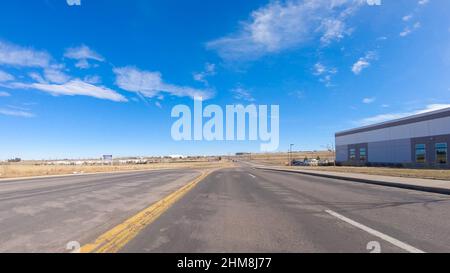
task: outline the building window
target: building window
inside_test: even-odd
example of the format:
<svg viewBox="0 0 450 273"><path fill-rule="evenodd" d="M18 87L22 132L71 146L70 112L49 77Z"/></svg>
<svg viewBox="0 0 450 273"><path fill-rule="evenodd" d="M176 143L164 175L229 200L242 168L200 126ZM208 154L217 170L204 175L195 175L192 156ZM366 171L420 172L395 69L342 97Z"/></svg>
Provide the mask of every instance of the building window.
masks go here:
<svg viewBox="0 0 450 273"><path fill-rule="evenodd" d="M350 161L351 160L355 160L356 158L356 149L350 149L349 154Z"/></svg>
<svg viewBox="0 0 450 273"><path fill-rule="evenodd" d="M417 144L415 147L416 163L425 163L426 161L426 145L424 144Z"/></svg>
<svg viewBox="0 0 450 273"><path fill-rule="evenodd" d="M437 164L447 164L447 156L448 148L447 143L437 143L435 147L436 149L436 160Z"/></svg>
<svg viewBox="0 0 450 273"><path fill-rule="evenodd" d="M365 162L367 159L367 153L366 148L360 148L360 160L361 162Z"/></svg>

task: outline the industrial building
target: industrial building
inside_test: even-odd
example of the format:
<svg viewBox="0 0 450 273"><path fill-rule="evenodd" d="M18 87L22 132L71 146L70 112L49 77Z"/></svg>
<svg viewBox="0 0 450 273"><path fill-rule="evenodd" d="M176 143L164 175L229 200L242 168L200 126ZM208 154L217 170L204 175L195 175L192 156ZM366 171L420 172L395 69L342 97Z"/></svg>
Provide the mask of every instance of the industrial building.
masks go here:
<svg viewBox="0 0 450 273"><path fill-rule="evenodd" d="M419 114L395 120L336 133L336 160L338 164L354 166L391 166L421 168L435 168L450 169L448 154L448 146L450 142L450 108Z"/></svg>

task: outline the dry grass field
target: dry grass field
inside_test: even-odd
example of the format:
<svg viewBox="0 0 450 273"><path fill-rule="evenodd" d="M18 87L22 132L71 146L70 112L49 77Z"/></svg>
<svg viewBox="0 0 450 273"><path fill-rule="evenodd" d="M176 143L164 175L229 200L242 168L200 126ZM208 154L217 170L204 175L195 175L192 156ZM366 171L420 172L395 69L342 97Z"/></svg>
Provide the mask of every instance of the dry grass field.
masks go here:
<svg viewBox="0 0 450 273"><path fill-rule="evenodd" d="M289 159L288 153L266 153L262 154L258 154L246 155L242 158L249 159L256 163L271 165L284 165L284 166L288 165ZM318 157L322 160L326 160L333 161L334 159L334 155L332 152L324 151L311 151L309 152L293 152L291 155L292 159L298 160L302 160L306 157L309 159L317 159Z"/></svg>
<svg viewBox="0 0 450 273"><path fill-rule="evenodd" d="M220 161L200 161L184 162L162 163L156 163L139 165L135 164L125 165L103 165L99 166L97 165L93 166L87 165L80 166L46 165L39 165L25 162L21 163L13 163L2 165L0 165L0 179L3 178L31 177L36 176L59 175L72 174L95 173L125 171L130 171L145 170L190 168L203 169L225 167L233 166L231 162L224 160Z"/></svg>

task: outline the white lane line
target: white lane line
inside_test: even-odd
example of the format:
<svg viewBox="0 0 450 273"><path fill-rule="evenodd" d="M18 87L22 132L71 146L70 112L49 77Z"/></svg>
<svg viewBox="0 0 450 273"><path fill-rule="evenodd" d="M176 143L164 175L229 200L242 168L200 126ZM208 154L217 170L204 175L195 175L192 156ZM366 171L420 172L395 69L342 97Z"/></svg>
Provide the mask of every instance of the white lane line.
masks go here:
<svg viewBox="0 0 450 273"><path fill-rule="evenodd" d="M425 252L412 246L398 240L385 234L352 220L331 210L326 210L325 212L339 219L360 229L366 232L392 244L398 247L411 253L425 253Z"/></svg>
<svg viewBox="0 0 450 273"><path fill-rule="evenodd" d="M247 174L253 178L255 178L257 177L251 174Z"/></svg>

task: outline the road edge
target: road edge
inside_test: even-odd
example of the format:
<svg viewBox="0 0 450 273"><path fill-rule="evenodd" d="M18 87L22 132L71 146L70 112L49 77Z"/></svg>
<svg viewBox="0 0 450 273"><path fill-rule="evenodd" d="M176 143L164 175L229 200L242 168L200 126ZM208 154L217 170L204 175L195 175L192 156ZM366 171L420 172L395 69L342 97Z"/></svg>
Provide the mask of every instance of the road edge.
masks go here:
<svg viewBox="0 0 450 273"><path fill-rule="evenodd" d="M83 253L116 253L140 233L139 232L153 222L179 200L197 185L212 173L219 169L214 169L201 171L200 175L179 189L153 204L149 207L139 212L124 222L107 231L98 237L93 243L89 243L82 246L80 252Z"/></svg>
<svg viewBox="0 0 450 273"><path fill-rule="evenodd" d="M52 175L32 176L21 177L5 178L0 178L0 183L7 182L12 182L26 180L44 179L51 178L61 178L83 176L101 175L106 174L104 175L117 174L121 174L145 172L158 171L164 171L169 170L167 171L178 170L195 170L200 168L192 167L179 168L175 167L171 167L167 168L157 168L151 169L129 170L120 170L116 171L98 172L77 173L59 174Z"/></svg>
<svg viewBox="0 0 450 273"><path fill-rule="evenodd" d="M300 170L295 170L281 169L262 167L257 167L257 169L273 171L295 173L305 175L320 177L356 182L375 185L399 188L413 190L425 192L442 194L446 195L450 195L450 189L434 187L422 186L418 185L406 184L392 182L382 181L371 179L367 179L350 177L318 173L304 172Z"/></svg>

